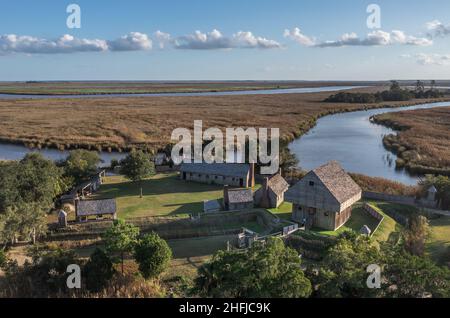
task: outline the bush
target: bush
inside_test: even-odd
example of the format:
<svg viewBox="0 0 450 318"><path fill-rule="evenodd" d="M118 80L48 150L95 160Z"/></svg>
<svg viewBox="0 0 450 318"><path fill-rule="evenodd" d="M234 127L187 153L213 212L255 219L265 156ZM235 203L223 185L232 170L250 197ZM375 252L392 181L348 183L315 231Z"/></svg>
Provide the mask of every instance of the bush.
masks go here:
<svg viewBox="0 0 450 318"><path fill-rule="evenodd" d="M89 261L85 264L84 270L86 282L86 286L89 291L93 292L97 292L103 289L111 279L113 277L115 270L114 272L113 264L106 253L98 247L90 257Z"/></svg>
<svg viewBox="0 0 450 318"><path fill-rule="evenodd" d="M172 252L166 241L162 239L155 233L150 233L152 234L145 235L137 244L135 248L135 259L139 266L139 270L145 279L154 278L160 275L167 267L172 257Z"/></svg>

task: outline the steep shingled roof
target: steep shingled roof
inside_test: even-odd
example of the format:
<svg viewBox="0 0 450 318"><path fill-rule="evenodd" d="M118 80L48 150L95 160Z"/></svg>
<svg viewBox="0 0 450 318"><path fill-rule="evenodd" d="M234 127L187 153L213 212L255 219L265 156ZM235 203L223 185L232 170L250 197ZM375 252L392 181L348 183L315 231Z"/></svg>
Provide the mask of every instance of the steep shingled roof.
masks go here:
<svg viewBox="0 0 450 318"><path fill-rule="evenodd" d="M248 188L249 189L229 189L228 192L228 202L233 204L236 203L244 203L253 202L253 194L252 189Z"/></svg>
<svg viewBox="0 0 450 318"><path fill-rule="evenodd" d="M331 161L311 171L318 177L339 203L343 203L362 191L356 182L348 175L337 161Z"/></svg>
<svg viewBox="0 0 450 318"><path fill-rule="evenodd" d="M204 163L183 163L180 168L180 171L184 172L205 174L216 175L231 177L240 177L245 178L249 174L250 170L250 165L246 164L241 164L219 163L210 163L212 164Z"/></svg>
<svg viewBox="0 0 450 318"><path fill-rule="evenodd" d="M112 214L116 213L116 199L108 199L106 200L83 200L77 202L77 210L76 212L77 216L101 215L104 214Z"/></svg>
<svg viewBox="0 0 450 318"><path fill-rule="evenodd" d="M283 177L278 173L270 178L268 182L268 186L275 194L279 196L281 195L288 190L289 186L289 185Z"/></svg>

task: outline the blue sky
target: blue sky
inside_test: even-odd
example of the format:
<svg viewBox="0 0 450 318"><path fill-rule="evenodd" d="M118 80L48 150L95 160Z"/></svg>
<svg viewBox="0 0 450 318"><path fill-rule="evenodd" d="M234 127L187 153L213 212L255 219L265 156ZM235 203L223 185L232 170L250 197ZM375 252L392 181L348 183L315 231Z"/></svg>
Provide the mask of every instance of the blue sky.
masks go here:
<svg viewBox="0 0 450 318"><path fill-rule="evenodd" d="M450 79L450 0L349 1L317 0L306 1L294 0L240 0L206 1L198 0L138 1L74 0L70 1L52 0L30 1L17 0L0 2L0 80L157 80L227 80L238 79L271 80L334 80L433 79ZM73 2L81 7L81 29L68 29L66 7ZM368 29L366 7L372 3L378 4L381 9L381 29Z"/></svg>

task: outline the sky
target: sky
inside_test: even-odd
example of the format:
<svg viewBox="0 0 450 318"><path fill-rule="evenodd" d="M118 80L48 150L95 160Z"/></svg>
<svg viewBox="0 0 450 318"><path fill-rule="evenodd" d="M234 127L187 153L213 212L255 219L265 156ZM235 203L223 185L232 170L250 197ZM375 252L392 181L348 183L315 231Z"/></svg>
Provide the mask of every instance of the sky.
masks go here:
<svg viewBox="0 0 450 318"><path fill-rule="evenodd" d="M0 81L49 80L378 80L401 79L450 79L450 1L446 0L339 0L166 0L162 1L142 0L115 1L101 0L16 0L12 1L0 0ZM81 11L79 20L75 11L67 10L70 4L76 4ZM78 23L81 28L68 28Z"/></svg>

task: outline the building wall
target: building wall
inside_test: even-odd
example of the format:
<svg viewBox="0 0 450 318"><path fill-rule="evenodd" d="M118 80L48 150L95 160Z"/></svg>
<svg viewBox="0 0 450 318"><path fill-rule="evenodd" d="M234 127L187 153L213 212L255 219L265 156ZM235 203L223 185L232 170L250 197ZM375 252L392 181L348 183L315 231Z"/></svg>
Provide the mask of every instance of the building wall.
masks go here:
<svg viewBox="0 0 450 318"><path fill-rule="evenodd" d="M197 173L193 173L181 171L180 173L181 179L189 181L211 184L215 184L228 185L238 187L248 187L249 179L248 174L245 178L234 177L228 176L228 177L216 175L201 174Z"/></svg>
<svg viewBox="0 0 450 318"><path fill-rule="evenodd" d="M315 209L302 205L294 204L293 207L293 215L292 213L293 220L302 223L306 220L306 225L308 228L315 227L327 230L336 230L335 223L335 212L328 211L323 209Z"/></svg>
<svg viewBox="0 0 450 318"><path fill-rule="evenodd" d="M352 208L351 206L347 208L339 213L335 213L335 226L334 230L338 229L339 228L346 223L351 216L352 212Z"/></svg>
<svg viewBox="0 0 450 318"><path fill-rule="evenodd" d="M232 211L238 211L242 210L251 209L254 207L253 202L249 202L247 203L229 203L229 210Z"/></svg>
<svg viewBox="0 0 450 318"><path fill-rule="evenodd" d="M305 177L296 184L293 188L296 194L294 198L289 198L293 203L309 207L314 207L321 210L330 211L341 211L341 206L337 200L333 196L321 181L316 175L312 173L308 173Z"/></svg>

